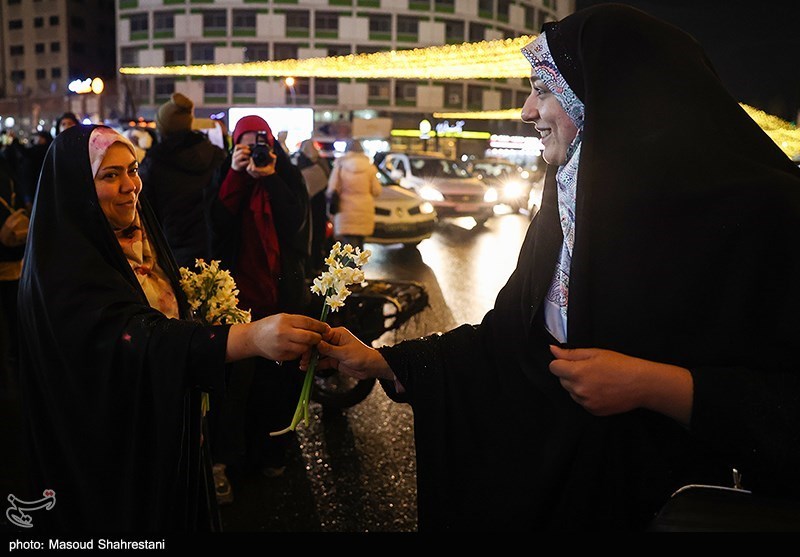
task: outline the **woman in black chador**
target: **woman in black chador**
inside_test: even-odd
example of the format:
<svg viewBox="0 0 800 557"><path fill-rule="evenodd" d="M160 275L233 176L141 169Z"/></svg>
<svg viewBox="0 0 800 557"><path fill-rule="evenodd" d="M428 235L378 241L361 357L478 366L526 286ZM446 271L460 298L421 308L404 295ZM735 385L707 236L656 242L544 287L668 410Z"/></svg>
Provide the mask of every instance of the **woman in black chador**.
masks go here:
<svg viewBox="0 0 800 557"><path fill-rule="evenodd" d="M45 529L116 532L186 530L201 526L208 496L203 495L200 452L208 440L200 442L200 391L224 390L224 362L256 356L277 360L294 359L317 341L328 326L305 317L281 314L243 325L207 326L190 320L188 306L178 283L178 270L147 204L139 196L141 188L134 148L128 140L110 128L75 126L58 135L46 156L32 218L19 297L21 336L21 378L30 444L33 493L55 490L57 505L34 516L34 531Z"/></svg>
<svg viewBox="0 0 800 557"><path fill-rule="evenodd" d="M800 335L800 254L797 227L800 217L800 172L726 92L698 44L680 30L629 7L605 5L575 13L559 22L545 24L542 35L523 50L532 65L532 92L521 115L540 132L549 166L542 207L524 241L516 269L481 324L375 351L365 347L343 329L334 329L319 347L339 369L383 378L386 390L413 405L417 448L420 529L641 529L677 487L691 483L731 485L731 468L742 473L744 487L761 494L800 498L800 369L790 350Z"/></svg>

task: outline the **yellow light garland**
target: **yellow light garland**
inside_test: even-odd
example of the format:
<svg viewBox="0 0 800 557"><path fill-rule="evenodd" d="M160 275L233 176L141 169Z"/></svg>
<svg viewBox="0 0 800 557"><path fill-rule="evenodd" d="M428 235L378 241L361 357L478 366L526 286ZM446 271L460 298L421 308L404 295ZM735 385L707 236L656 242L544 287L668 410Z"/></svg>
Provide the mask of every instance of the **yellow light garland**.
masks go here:
<svg viewBox="0 0 800 557"><path fill-rule="evenodd" d="M351 78L362 79L387 79L391 78L417 80L422 79L452 80L465 79L525 78L530 75L530 65L519 50L534 39L531 35L516 38L403 50L322 58L297 59L227 64L211 64L182 66L120 67L120 73L128 75L222 76Z"/></svg>

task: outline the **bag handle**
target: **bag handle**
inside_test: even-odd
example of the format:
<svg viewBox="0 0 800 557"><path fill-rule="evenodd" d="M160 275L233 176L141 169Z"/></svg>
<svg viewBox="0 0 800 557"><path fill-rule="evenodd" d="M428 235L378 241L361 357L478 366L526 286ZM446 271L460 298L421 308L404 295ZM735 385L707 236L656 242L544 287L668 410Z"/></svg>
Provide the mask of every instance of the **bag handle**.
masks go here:
<svg viewBox="0 0 800 557"><path fill-rule="evenodd" d="M13 179L9 178L9 183L11 195L11 205L0 195L0 203L12 214L15 212L14 205L16 205L16 196Z"/></svg>

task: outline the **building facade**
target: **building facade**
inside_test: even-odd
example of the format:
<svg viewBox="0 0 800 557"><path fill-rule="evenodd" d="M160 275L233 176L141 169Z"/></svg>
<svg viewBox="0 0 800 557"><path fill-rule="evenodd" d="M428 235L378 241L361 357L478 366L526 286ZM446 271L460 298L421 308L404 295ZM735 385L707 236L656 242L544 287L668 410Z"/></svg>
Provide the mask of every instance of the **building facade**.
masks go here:
<svg viewBox="0 0 800 557"><path fill-rule="evenodd" d="M334 56L506 38L538 32L543 22L558 19L574 11L574 0L139 0L118 0L118 64L124 67L226 63ZM198 115L207 116L234 106L313 106L320 123L367 115L391 116L400 126L420 121L418 115L443 110L488 110L521 106L530 91L527 79L456 81L415 81L396 79L345 79L297 78L291 88L280 78L211 77L201 78L123 76L121 85L139 114L148 117L176 90L195 100Z"/></svg>
<svg viewBox="0 0 800 557"><path fill-rule="evenodd" d="M112 95L116 71L115 58L115 7L113 2L106 0L0 0L0 13L2 60L2 81L0 85L0 117L13 116L17 122L14 127L24 134L40 126L47 127L53 119L66 110L96 114L100 108L99 99L94 94L84 99L68 91L68 84L74 80L100 76L109 86L104 95ZM108 107L117 104L107 100Z"/></svg>

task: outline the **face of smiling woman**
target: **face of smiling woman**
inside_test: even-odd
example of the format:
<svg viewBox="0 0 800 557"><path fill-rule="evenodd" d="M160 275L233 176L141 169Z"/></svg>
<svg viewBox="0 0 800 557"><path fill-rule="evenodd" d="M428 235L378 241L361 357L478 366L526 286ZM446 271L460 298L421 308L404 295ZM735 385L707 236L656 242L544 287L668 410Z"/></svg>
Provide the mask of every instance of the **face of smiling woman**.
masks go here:
<svg viewBox="0 0 800 557"><path fill-rule="evenodd" d="M541 139L544 149L542 156L548 164L560 166L567 162L567 150L577 134L577 128L556 97L547 87L542 80L536 78L534 73L531 79L532 91L525 103L522 112L523 121L533 123L541 135Z"/></svg>
<svg viewBox="0 0 800 557"><path fill-rule="evenodd" d="M142 186L141 180L138 174L138 164L135 157L127 147L121 143L113 143L107 150L94 179L95 185L100 207L114 230L123 230L133 223L136 213L136 205Z"/></svg>

